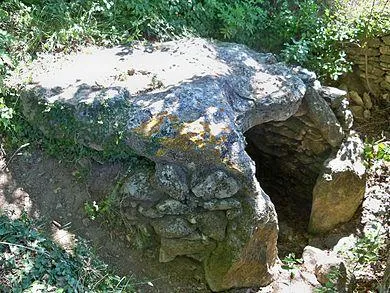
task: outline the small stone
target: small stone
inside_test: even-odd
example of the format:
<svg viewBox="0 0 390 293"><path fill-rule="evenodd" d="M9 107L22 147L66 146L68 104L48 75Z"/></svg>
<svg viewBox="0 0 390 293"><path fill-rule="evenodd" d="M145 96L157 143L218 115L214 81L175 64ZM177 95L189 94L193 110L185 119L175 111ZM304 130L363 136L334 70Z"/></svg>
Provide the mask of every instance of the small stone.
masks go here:
<svg viewBox="0 0 390 293"><path fill-rule="evenodd" d="M181 238L189 235L194 232L195 228L194 227L190 225L190 223L183 219L178 217L166 217L152 223L152 225L156 233L157 234L162 237L167 238Z"/></svg>
<svg viewBox="0 0 390 293"><path fill-rule="evenodd" d="M239 190L239 186L236 180L232 178L223 172L221 171L217 171L206 177L206 179L201 183L192 188L193 193L198 197L206 199L217 198L227 198L233 196Z"/></svg>
<svg viewBox="0 0 390 293"><path fill-rule="evenodd" d="M139 206L138 211L140 214L148 218L153 218L151 219L157 218L161 218L163 215L158 211L154 208L145 208L141 206Z"/></svg>
<svg viewBox="0 0 390 293"><path fill-rule="evenodd" d="M387 45L390 45L390 35L382 37L382 41Z"/></svg>
<svg viewBox="0 0 390 293"><path fill-rule="evenodd" d="M160 186L168 195L174 199L182 201L186 198L189 191L187 184L187 181L185 173L183 169L177 166L165 164L157 164L156 169L156 177Z"/></svg>
<svg viewBox="0 0 390 293"><path fill-rule="evenodd" d="M333 248L333 251L336 253L344 252L348 252L352 250L356 245L356 241L357 241L356 237L352 234L349 236L340 238L337 243Z"/></svg>
<svg viewBox="0 0 390 293"><path fill-rule="evenodd" d="M63 207L63 206L59 201L56 205L56 209L59 209Z"/></svg>
<svg viewBox="0 0 390 293"><path fill-rule="evenodd" d="M390 55L381 55L380 57L380 61L384 63L390 63Z"/></svg>
<svg viewBox="0 0 390 293"><path fill-rule="evenodd" d="M222 241L225 237L225 233L227 224L227 220L224 212L222 211L216 211L214 212L208 212L198 215L198 221L201 232L213 239L217 240L218 241Z"/></svg>
<svg viewBox="0 0 390 293"><path fill-rule="evenodd" d="M315 275L313 273L305 272L301 272L301 274L302 278L306 280L309 284L315 287L319 286L320 284L317 279Z"/></svg>
<svg viewBox="0 0 390 293"><path fill-rule="evenodd" d="M384 89L388 91L390 91L390 82L384 81L383 80L380 84L380 86Z"/></svg>
<svg viewBox="0 0 390 293"><path fill-rule="evenodd" d="M364 118L364 108L361 106L352 106L350 107L352 112L355 119L359 120L363 120Z"/></svg>
<svg viewBox="0 0 390 293"><path fill-rule="evenodd" d="M156 205L157 212L158 211L162 213L160 214L169 215L177 215L186 213L188 210L188 206L187 206L179 201L175 200L169 200L166 200Z"/></svg>
<svg viewBox="0 0 390 293"><path fill-rule="evenodd" d="M190 216L190 217L186 219L192 224L197 224L197 220L196 217Z"/></svg>
<svg viewBox="0 0 390 293"><path fill-rule="evenodd" d="M88 218L84 218L82 221L83 225L86 227L88 227L91 223L91 222Z"/></svg>
<svg viewBox="0 0 390 293"><path fill-rule="evenodd" d="M376 38L372 39L371 39L367 42L367 46L373 48L377 48L381 46L382 45L382 41L381 43L380 39Z"/></svg>
<svg viewBox="0 0 390 293"><path fill-rule="evenodd" d="M370 95L368 93L364 93L363 95L363 99L364 105L366 109L371 109L373 105L372 102Z"/></svg>
<svg viewBox="0 0 390 293"><path fill-rule="evenodd" d="M363 116L365 120L369 120L371 118L371 114L370 110L366 109L365 109L363 113Z"/></svg>
<svg viewBox="0 0 390 293"><path fill-rule="evenodd" d="M380 62L379 64L381 68L385 71L390 71L390 63L384 63Z"/></svg>
<svg viewBox="0 0 390 293"><path fill-rule="evenodd" d="M364 107L364 103L362 99L356 91L352 91L348 93L348 96L356 105Z"/></svg>
<svg viewBox="0 0 390 293"><path fill-rule="evenodd" d="M217 200L213 200L205 202L204 201L203 207L208 210L214 211L215 210L223 210L236 209L240 209L241 207L241 203L237 200L230 198L229 199Z"/></svg>
<svg viewBox="0 0 390 293"><path fill-rule="evenodd" d="M337 272L338 276L337 285L338 289L344 287L345 287L346 271L345 266L342 260L335 253L331 252L327 252L317 248L310 246L306 246L303 252L302 257L304 261L304 266L308 271L310 273L314 273L317 279L320 284L324 284L329 281L329 274L333 272Z"/></svg>
<svg viewBox="0 0 390 293"><path fill-rule="evenodd" d="M153 170L148 171L150 172L145 171L137 173L131 176L124 181L121 192L129 198L129 199L145 201L158 201L161 197L163 195L153 188Z"/></svg>
<svg viewBox="0 0 390 293"><path fill-rule="evenodd" d="M388 46L382 46L379 48L381 53L382 54L386 55L390 55L390 45Z"/></svg>

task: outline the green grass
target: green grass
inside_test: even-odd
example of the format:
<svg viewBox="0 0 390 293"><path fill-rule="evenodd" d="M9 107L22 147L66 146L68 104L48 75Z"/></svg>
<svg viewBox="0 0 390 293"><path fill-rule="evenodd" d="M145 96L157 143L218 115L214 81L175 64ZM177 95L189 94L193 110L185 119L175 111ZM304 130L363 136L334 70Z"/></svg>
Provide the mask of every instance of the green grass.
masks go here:
<svg viewBox="0 0 390 293"><path fill-rule="evenodd" d="M72 252L65 251L46 236L33 221L24 216L19 220L12 220L1 214L0 219L0 292L110 292L134 292L131 280L111 273L108 269L107 265L97 258L88 244L83 239L78 239L77 243Z"/></svg>

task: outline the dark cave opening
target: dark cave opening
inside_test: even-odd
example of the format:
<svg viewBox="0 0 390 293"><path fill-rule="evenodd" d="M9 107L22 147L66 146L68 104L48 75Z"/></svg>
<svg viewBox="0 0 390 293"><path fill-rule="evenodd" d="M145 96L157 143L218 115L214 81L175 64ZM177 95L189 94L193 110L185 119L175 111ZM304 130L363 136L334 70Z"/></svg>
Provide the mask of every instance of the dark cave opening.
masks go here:
<svg viewBox="0 0 390 293"><path fill-rule="evenodd" d="M279 234L278 243L279 257L282 258L292 252L299 256L308 242L307 228L309 223L312 201L312 192L323 163L330 153L330 147L322 138L321 133L305 124L302 117L293 117L283 122L271 122L255 126L249 130L245 134L248 145L246 151L256 164L256 176L262 189L268 194L275 206L279 224Z"/></svg>

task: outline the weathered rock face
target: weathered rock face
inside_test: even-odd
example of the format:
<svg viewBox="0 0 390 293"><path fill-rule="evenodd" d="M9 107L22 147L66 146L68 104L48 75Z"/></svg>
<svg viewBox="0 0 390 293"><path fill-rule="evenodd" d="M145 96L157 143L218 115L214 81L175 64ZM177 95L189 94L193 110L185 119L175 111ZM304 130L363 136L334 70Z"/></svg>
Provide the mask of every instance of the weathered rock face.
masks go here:
<svg viewBox="0 0 390 293"><path fill-rule="evenodd" d="M266 136L270 143L256 145L270 156L289 155L288 170L294 171L296 161L300 169L299 182L305 182L303 189L309 193L325 159L339 147L344 135L338 117L343 117L342 99L332 96L332 103L326 100L327 91L321 88L313 75L299 68L291 69L277 62L272 55L256 53L241 45L209 42L198 38L166 43L147 48L140 46L106 49L90 48L71 56L43 56L28 69L16 76L18 80L33 80L23 88L22 102L25 116L47 136L74 141L98 151L124 150L129 154L147 158L130 165L129 174L120 182L121 210L134 225L138 223L147 231L146 225L156 234L160 244L160 261L167 262L180 255L192 257L204 263L206 278L212 290L268 284L272 279L271 270L277 257L276 246L278 227L274 206L255 178L255 164L245 151L246 143L244 132L256 144L256 136ZM286 144L288 148L275 149Z"/></svg>
<svg viewBox="0 0 390 293"><path fill-rule="evenodd" d="M337 224L349 221L363 200L366 185L365 176L365 168L362 156L364 146L360 138L356 135L350 135L342 145L336 155L330 157L325 163L325 167L318 178L313 191L313 202L309 227L309 231L315 233L328 231L335 227Z"/></svg>

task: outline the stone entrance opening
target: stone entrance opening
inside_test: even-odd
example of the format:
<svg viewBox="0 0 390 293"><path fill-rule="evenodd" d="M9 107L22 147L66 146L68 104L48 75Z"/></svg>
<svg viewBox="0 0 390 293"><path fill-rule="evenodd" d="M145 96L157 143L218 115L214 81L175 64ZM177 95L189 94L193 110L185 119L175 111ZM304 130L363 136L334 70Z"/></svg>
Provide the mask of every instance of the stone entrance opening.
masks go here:
<svg viewBox="0 0 390 293"><path fill-rule="evenodd" d="M292 117L285 121L279 122L270 122L255 126L245 133L247 144L246 151L255 162L256 166L256 176L262 188L270 197L275 206L278 217L280 231L278 242L279 256L282 258L289 253L293 252L298 256L307 244L307 229L309 221L312 203L312 191L323 164L331 152L331 147L323 138L322 134L306 116Z"/></svg>

